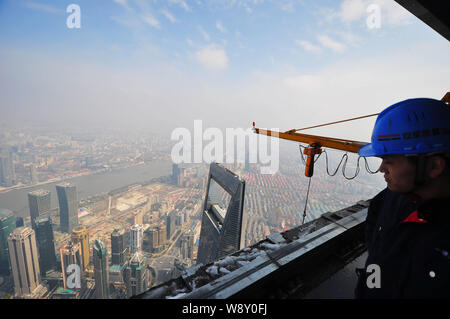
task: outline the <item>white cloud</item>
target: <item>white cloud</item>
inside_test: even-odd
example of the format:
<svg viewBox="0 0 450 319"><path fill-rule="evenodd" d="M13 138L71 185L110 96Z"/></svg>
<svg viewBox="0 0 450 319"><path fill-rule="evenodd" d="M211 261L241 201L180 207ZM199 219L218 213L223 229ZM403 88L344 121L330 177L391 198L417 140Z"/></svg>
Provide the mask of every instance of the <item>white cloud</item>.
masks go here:
<svg viewBox="0 0 450 319"><path fill-rule="evenodd" d="M319 76L309 75L301 75L297 76L285 77L284 82L287 86L300 89L309 90L316 89L320 88L321 83L321 79Z"/></svg>
<svg viewBox="0 0 450 319"><path fill-rule="evenodd" d="M127 0L113 0L114 2L121 5L125 7L129 7L128 6Z"/></svg>
<svg viewBox="0 0 450 319"><path fill-rule="evenodd" d="M225 69L228 64L228 57L225 50L217 48L213 45L211 45L200 50L195 53L195 57L197 61L207 68L212 69Z"/></svg>
<svg viewBox="0 0 450 319"><path fill-rule="evenodd" d="M413 15L408 11L394 1L382 0L344 0L341 5L339 12L337 14L341 21L345 23L349 23L367 18L370 14L366 9L371 5L376 5L380 8L381 20L382 25L384 24L396 26L410 23Z"/></svg>
<svg viewBox="0 0 450 319"><path fill-rule="evenodd" d="M295 43L299 46L300 46L305 50L312 53L316 53L316 54L321 52L323 50L318 46L314 45L311 43L307 41L296 40Z"/></svg>
<svg viewBox="0 0 450 319"><path fill-rule="evenodd" d="M141 28L145 25L147 25L161 30L161 26L159 21L152 12L152 8L147 2L140 0L135 0L134 4L138 6L137 11L129 6L129 2L126 0L113 0L117 3L127 9L127 13L119 17L114 16L109 17L114 21L127 27L136 29Z"/></svg>
<svg viewBox="0 0 450 319"><path fill-rule="evenodd" d="M408 11L400 5L393 1L378 0L374 0L374 3L379 4L382 9L382 23L386 23L395 26L408 24L412 22L413 15Z"/></svg>
<svg viewBox="0 0 450 319"><path fill-rule="evenodd" d="M133 11L133 10L129 5L127 0L114 0L114 2L120 5L129 11Z"/></svg>
<svg viewBox="0 0 450 319"><path fill-rule="evenodd" d="M252 6L255 7L262 4L266 1L266 2L270 2L272 1L260 0L231 0L227 1L222 1L229 4L228 5L231 7L237 6L238 7L244 8L248 13L252 13L253 11ZM276 3L280 0L276 0L274 2Z"/></svg>
<svg viewBox="0 0 450 319"><path fill-rule="evenodd" d="M353 33L349 32L338 31L334 32L343 40L348 44L352 46L357 46L361 45L363 41L362 38Z"/></svg>
<svg viewBox="0 0 450 319"><path fill-rule="evenodd" d="M185 11L189 12L193 11L191 9L184 0L169 0L170 3L172 3L180 5Z"/></svg>
<svg viewBox="0 0 450 319"><path fill-rule="evenodd" d="M150 14L146 13L148 14L142 15L141 16L141 20L146 24L156 28L160 29L160 25L159 21Z"/></svg>
<svg viewBox="0 0 450 319"><path fill-rule="evenodd" d="M223 26L221 22L220 21L216 21L216 28L223 33L226 33L227 31Z"/></svg>
<svg viewBox="0 0 450 319"><path fill-rule="evenodd" d="M364 16L366 15L366 9L368 5L368 1L358 0L344 0L341 5L339 13L339 16L342 22L352 22L360 19Z"/></svg>
<svg viewBox="0 0 450 319"><path fill-rule="evenodd" d="M326 35L319 35L317 38L321 45L334 51L334 52L341 53L345 51L346 50L346 46L344 44L334 40L328 36Z"/></svg>
<svg viewBox="0 0 450 319"><path fill-rule="evenodd" d="M295 12L294 5L294 4L291 0L290 2L284 3L281 4L281 10L285 11L286 12L292 13Z"/></svg>
<svg viewBox="0 0 450 319"><path fill-rule="evenodd" d="M316 54L320 54L323 50L323 48L327 48L333 50L334 52L341 53L346 50L346 44L351 46L356 47L360 46L363 41L360 37L350 32L334 31L332 33L338 36L344 43L339 42L333 39L326 35L321 35L317 36L318 41L321 45L317 45L305 40L295 40L295 45L302 47L305 51L310 52Z"/></svg>
<svg viewBox="0 0 450 319"><path fill-rule="evenodd" d="M31 9L43 12L57 14L64 13L64 10L59 9L54 7L50 5L38 3L30 1L28 1L24 3L24 6L30 9Z"/></svg>
<svg viewBox="0 0 450 319"><path fill-rule="evenodd" d="M210 41L210 37L208 33L200 26L198 26L198 29L202 35L204 37L205 41L209 42Z"/></svg>
<svg viewBox="0 0 450 319"><path fill-rule="evenodd" d="M177 21L177 20L172 13L171 14L168 10L164 9L161 11L164 16L172 23L178 22Z"/></svg>

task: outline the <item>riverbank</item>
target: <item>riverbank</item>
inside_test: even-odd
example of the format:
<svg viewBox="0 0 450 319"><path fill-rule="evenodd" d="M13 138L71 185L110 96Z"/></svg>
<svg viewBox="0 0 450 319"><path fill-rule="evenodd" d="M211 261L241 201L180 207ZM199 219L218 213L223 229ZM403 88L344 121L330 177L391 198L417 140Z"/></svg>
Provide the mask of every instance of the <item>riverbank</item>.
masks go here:
<svg viewBox="0 0 450 319"><path fill-rule="evenodd" d="M100 169L93 171L82 172L68 176L64 176L50 179L45 181L34 184L20 184L9 187L0 187L0 194L4 194L14 190L25 189L33 187L36 187L52 183L56 183L61 182L77 177L92 175L124 169L130 168L138 166L145 165L145 161L131 165L122 167L113 168L109 168L111 167ZM146 164L151 163L150 161Z"/></svg>
<svg viewBox="0 0 450 319"><path fill-rule="evenodd" d="M64 179L64 181L69 182L76 186L78 198L79 201L101 193L106 193L136 183L141 183L146 182L155 178L171 175L171 161L156 161L137 165L92 173ZM12 210L18 216L24 217L29 215L28 200L27 194L33 190L44 189L51 192L51 208L58 207L57 195L55 186L63 180L49 181L34 185L29 185L14 189L0 194L0 207Z"/></svg>

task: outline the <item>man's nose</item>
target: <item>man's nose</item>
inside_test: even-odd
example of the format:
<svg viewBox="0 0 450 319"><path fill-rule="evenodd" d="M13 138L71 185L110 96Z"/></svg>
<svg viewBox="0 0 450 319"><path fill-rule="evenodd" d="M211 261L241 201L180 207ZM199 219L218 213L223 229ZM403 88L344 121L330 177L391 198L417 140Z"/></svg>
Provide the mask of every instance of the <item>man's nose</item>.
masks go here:
<svg viewBox="0 0 450 319"><path fill-rule="evenodd" d="M385 173L385 162L383 159L382 161L379 168L379 172L384 173Z"/></svg>

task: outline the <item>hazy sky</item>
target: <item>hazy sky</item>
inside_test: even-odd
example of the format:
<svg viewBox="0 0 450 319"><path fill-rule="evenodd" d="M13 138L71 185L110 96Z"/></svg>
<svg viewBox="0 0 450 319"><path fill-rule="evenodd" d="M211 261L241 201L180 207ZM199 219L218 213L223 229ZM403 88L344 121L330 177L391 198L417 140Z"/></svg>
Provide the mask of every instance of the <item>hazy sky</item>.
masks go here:
<svg viewBox="0 0 450 319"><path fill-rule="evenodd" d="M248 128L254 120L258 126L286 130L378 112L390 105L406 98L421 97L441 98L448 89L450 82L450 43L393 1L383 0L308 1L292 0L74 0L68 1L0 0L0 123L8 121L32 121L51 124L104 127L145 128L169 135L177 126L192 129L194 120L202 119L205 127L232 128ZM373 120L311 132L369 141ZM81 28L68 29L66 7L72 3L79 5L81 12ZM373 4L380 9L380 28L370 28L367 21L374 17Z"/></svg>

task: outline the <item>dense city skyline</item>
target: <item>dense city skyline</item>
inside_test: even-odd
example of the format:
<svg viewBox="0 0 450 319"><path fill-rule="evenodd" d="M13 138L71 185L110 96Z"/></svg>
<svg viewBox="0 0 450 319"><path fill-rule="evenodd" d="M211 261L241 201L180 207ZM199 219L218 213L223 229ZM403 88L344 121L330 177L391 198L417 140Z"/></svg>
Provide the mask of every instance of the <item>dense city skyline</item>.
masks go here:
<svg viewBox="0 0 450 319"><path fill-rule="evenodd" d="M95 277L105 281L106 271L110 282L110 298L125 298L128 289L138 289L123 282L127 263L132 258L134 262L149 270L143 273L141 289L152 287L180 274L182 270L195 264L201 225L201 209L205 196L207 176L209 169L208 163L174 165L170 158L170 141L157 136L142 135L139 147L148 151L136 151L137 141L124 135L114 142L121 147L120 161L108 141L113 141L113 135L94 136L87 129L82 136L69 134L55 135L52 130L35 135L17 135L4 128L2 132L2 145L12 146L12 157L21 186L2 187L3 197L22 190L28 195L23 198L22 222L24 227L31 227L31 215L35 218L39 255L47 260L38 261L44 270L38 292L52 298L95 298L97 294ZM274 175L261 174L258 164L245 163L223 164L247 183L244 201L243 246L251 245L272 233L286 230L301 224L301 212L305 201L306 182L299 152L296 143L285 142L280 144L280 170ZM307 222L319 217L324 212L338 210L374 195L382 186L379 176L373 176L362 170L355 181L346 181L342 175L327 177L325 159L319 159L309 201ZM86 195L76 197L78 222L68 228L66 214L74 214L66 211L68 201L63 192L55 192L55 188L69 189L72 180L83 178L105 179L108 174L152 167L148 164L163 162L170 169L145 183L141 180L103 193L92 193L87 197L84 188L76 188L76 193ZM80 245L80 260L90 265L83 270L83 288L78 291L63 285L61 249L70 243ZM102 258L96 260L103 270L94 269L94 245L98 239L105 245L96 245L108 259L108 267ZM41 190L53 177L44 174L50 167L66 179L51 183L53 196L49 190ZM40 184L34 184L29 171L19 168L35 162ZM113 248L112 234L120 230L124 233L123 248ZM330 170L334 170L342 154L333 151L330 155ZM351 175L354 171L356 157L352 157L346 174ZM89 235L85 241L79 239L83 232ZM46 147L36 147L35 142ZM109 169L105 171L104 165L110 165ZM46 285L51 289L41 290ZM72 172L68 176L66 168ZM136 234L134 229L141 229Z"/></svg>

